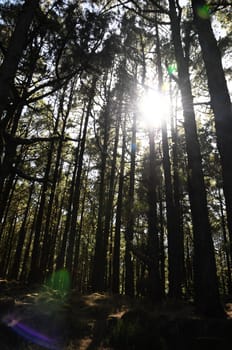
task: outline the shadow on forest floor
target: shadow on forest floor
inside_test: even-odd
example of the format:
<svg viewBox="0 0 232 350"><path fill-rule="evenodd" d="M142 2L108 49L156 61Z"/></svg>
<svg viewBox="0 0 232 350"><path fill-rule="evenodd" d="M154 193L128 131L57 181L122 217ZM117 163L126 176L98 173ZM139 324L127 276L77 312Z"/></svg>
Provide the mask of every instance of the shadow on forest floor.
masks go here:
<svg viewBox="0 0 232 350"><path fill-rule="evenodd" d="M143 349L168 350L178 349L199 350L203 349L220 350L229 349L232 343L232 304L226 304L227 320L202 318L195 314L193 305L183 302L167 301L161 305L155 306L140 300L134 300L121 296L95 293L86 295L81 295L75 291L65 294L47 287L29 286L13 281L0 280L0 350L35 350L44 349L67 350L105 350L109 349L128 350L139 350Z"/></svg>

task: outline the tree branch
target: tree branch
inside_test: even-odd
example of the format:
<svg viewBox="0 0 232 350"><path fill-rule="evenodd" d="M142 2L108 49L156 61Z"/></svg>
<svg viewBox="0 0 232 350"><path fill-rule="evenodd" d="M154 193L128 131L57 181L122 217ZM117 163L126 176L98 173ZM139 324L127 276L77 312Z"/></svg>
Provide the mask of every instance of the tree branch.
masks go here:
<svg viewBox="0 0 232 350"><path fill-rule="evenodd" d="M23 171L17 168L14 168L13 166L13 170L15 174L16 174L20 177L27 180L34 182L44 183L44 182L48 180L44 178L40 178L34 177L24 173Z"/></svg>
<svg viewBox="0 0 232 350"><path fill-rule="evenodd" d="M36 137L29 139L27 139L19 137L15 137L7 133L5 133L5 141L6 139L8 143L11 143L17 145L28 145L33 144L39 142L49 142L59 140L61 139L61 136L43 137Z"/></svg>

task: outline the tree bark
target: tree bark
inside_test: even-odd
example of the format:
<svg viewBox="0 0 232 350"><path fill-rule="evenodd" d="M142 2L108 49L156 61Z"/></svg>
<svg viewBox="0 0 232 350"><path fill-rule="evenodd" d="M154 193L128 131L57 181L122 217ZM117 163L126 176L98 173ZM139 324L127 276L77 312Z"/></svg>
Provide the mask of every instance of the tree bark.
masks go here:
<svg viewBox="0 0 232 350"><path fill-rule="evenodd" d="M14 79L15 78L19 62L22 56L27 40L29 29L35 15L36 9L38 6L40 1L38 0L30 1L32 0L26 0L23 6L10 41L7 51L2 64L0 68L0 111L1 125L4 121L5 126L7 121L4 118L3 112L5 111L10 99L12 91L11 90Z"/></svg>
<svg viewBox="0 0 232 350"><path fill-rule="evenodd" d="M75 241L77 237L77 220L79 207L81 187L82 185L81 179L83 164L85 148L87 133L88 124L92 106L94 96L95 92L96 82L96 76L92 80L89 94L89 98L87 108L82 136L80 143L80 150L78 158L78 163L77 172L75 180L75 184L72 205L72 212L70 225L70 229L68 241L67 256L66 266L71 275L73 275L74 250L75 245Z"/></svg>
<svg viewBox="0 0 232 350"><path fill-rule="evenodd" d="M103 144L101 148L100 178L99 191L99 203L97 224L96 233L96 238L94 258L93 262L92 281L92 287L94 291L105 291L105 274L106 268L104 265L105 260L104 257L105 247L104 226L106 203L105 196L107 168L108 148L109 139L110 119L110 85L108 88L106 99L106 105L103 112Z"/></svg>
<svg viewBox="0 0 232 350"><path fill-rule="evenodd" d="M123 130L122 151L121 156L120 169L119 180L118 191L117 206L116 213L115 234L114 239L113 260L112 289L113 293L119 293L120 291L120 253L121 231L121 226L122 210L123 196L124 178L125 158L124 160L126 148L126 132L125 127L124 125Z"/></svg>
<svg viewBox="0 0 232 350"><path fill-rule="evenodd" d="M149 273L148 290L149 296L152 300L156 302L161 300L162 296L161 284L160 265L160 248L158 232L157 211L157 196L156 192L157 188L156 163L155 145L154 138L154 130L149 130L149 168L148 187L147 191L148 203L148 257L152 260L148 265L148 275Z"/></svg>
<svg viewBox="0 0 232 350"><path fill-rule="evenodd" d="M20 264L22 260L22 255L23 247L26 243L25 239L26 235L26 225L28 218L29 211L30 209L31 199L34 189L34 183L32 183L30 187L28 200L24 215L23 221L18 234L18 240L16 248L16 251L14 256L13 263L11 270L10 277L14 279L18 279L19 274L19 270Z"/></svg>
<svg viewBox="0 0 232 350"><path fill-rule="evenodd" d="M231 159L232 141L232 108L231 101L222 64L221 54L216 41L211 24L209 10L203 18L198 11L203 7L207 10L206 0L192 0L192 5L194 13L194 22L196 26L206 70L209 91L211 99L211 104L215 118L215 124L217 140L217 144L220 155L222 168L223 188L225 198L227 218L230 240L230 254L232 258L232 174L232 163Z"/></svg>
<svg viewBox="0 0 232 350"><path fill-rule="evenodd" d="M206 192L205 188L200 149L197 132L194 109L193 108L193 99L187 63L184 56L180 33L180 24L177 12L176 1L169 0L170 16L172 33L172 37L178 70L178 77L183 109L184 119L184 124L188 162L189 194L192 217L194 240L194 285L195 303L199 311L210 316L222 316L224 313L220 302L213 243L211 235L211 229L209 221Z"/></svg>
<svg viewBox="0 0 232 350"><path fill-rule="evenodd" d="M125 294L130 296L134 296L134 267L132 254L131 249L131 244L133 240L134 232L134 223L135 219L134 208L134 198L135 176L135 171L136 149L136 142L137 124L137 120L136 115L134 112L133 119L132 131L131 148L130 175L129 186L128 200L127 207L127 223L125 233L126 244L125 255Z"/></svg>

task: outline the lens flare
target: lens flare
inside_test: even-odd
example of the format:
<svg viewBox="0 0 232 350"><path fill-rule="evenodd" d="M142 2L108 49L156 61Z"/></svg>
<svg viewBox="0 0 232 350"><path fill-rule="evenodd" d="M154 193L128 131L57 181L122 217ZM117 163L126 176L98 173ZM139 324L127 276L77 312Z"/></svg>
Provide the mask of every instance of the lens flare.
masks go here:
<svg viewBox="0 0 232 350"><path fill-rule="evenodd" d="M168 69L168 74L171 75L176 72L177 72L177 68L175 64L170 64L169 66L168 64L167 71Z"/></svg>
<svg viewBox="0 0 232 350"><path fill-rule="evenodd" d="M62 269L52 273L51 277L48 280L46 284L49 287L53 289L55 289L63 293L66 293L70 290L71 286L71 282L70 275L68 271L64 269Z"/></svg>
<svg viewBox="0 0 232 350"><path fill-rule="evenodd" d="M207 5L202 5L204 6L199 6L197 9L197 13L200 18L205 19L209 19L210 15L210 7Z"/></svg>
<svg viewBox="0 0 232 350"><path fill-rule="evenodd" d="M151 89L143 94L138 102L138 108L140 119L140 123L144 128L149 129L156 128L160 128L163 122L167 120L169 112L169 100L166 94L152 89Z"/></svg>
<svg viewBox="0 0 232 350"><path fill-rule="evenodd" d="M48 336L43 334L23 323L18 319L12 315L6 315L2 320L4 324L5 324L9 327L15 332L30 342L41 346L45 348L55 350L59 350L60 348L56 340Z"/></svg>

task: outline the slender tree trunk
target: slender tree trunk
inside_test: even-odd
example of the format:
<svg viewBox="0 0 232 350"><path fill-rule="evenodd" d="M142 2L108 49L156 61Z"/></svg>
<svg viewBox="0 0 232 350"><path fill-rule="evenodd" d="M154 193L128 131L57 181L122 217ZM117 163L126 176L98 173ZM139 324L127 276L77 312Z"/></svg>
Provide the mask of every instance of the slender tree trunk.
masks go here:
<svg viewBox="0 0 232 350"><path fill-rule="evenodd" d="M174 194L172 182L171 169L171 164L169 152L169 146L167 132L167 123L165 118L163 118L161 127L162 131L162 140L163 160L163 164L165 183L165 191L167 211L167 221L168 243L168 249L169 289L169 297L181 298L182 293L183 263L183 244L179 224L177 207L176 207L174 199ZM156 42L157 64L158 76L159 90L162 94L163 81L163 77L161 57L159 32L157 22L156 20Z"/></svg>
<svg viewBox="0 0 232 350"><path fill-rule="evenodd" d="M104 256L105 248L104 225L105 212L106 208L105 191L106 186L105 179L106 181L107 161L107 157L109 137L110 119L109 110L110 112L110 92L108 91L107 95L107 100L104 112L103 113L104 122L103 129L103 143L101 151L100 177L99 192L99 203L97 224L96 235L96 240L94 258L93 264L92 279L92 287L94 291L104 291L105 287L104 283L105 279L105 274L106 268L104 265L105 261Z"/></svg>
<svg viewBox="0 0 232 350"><path fill-rule="evenodd" d="M136 142L137 124L137 120L136 115L134 112L133 119L132 131L131 150L130 175L129 190L128 196L127 210L127 222L125 234L126 243L125 256L125 294L130 296L134 296L134 267L132 254L130 246L133 240L134 232L134 223L135 219L134 208L134 198L135 176L135 171L136 149Z"/></svg>
<svg viewBox="0 0 232 350"><path fill-rule="evenodd" d="M179 264L177 268L180 283L183 284L185 279L185 273L184 252L184 238L183 219L182 206L181 201L182 195L182 191L179 172L179 160L178 160L180 152L178 148L178 132L177 128L176 121L174 126L174 119L177 119L173 114L172 92L170 90L171 112L171 124L172 146L172 153L173 175L173 195L175 210L176 219L178 232L177 238L178 254L177 252Z"/></svg>
<svg viewBox="0 0 232 350"><path fill-rule="evenodd" d="M64 237L65 233L62 236L62 220L64 204L66 200L67 195L65 194L70 192L70 189L68 185L71 173L71 163L66 175L66 180L64 186L64 191L60 197L57 190L56 194L56 203L58 203L58 207L56 215L57 219L52 231L51 236L50 248L49 252L48 261L48 271L53 272L55 267L56 271L64 268L64 262L65 252L66 241ZM58 178L60 178L62 172L62 167L61 165ZM65 226L66 226L67 219L66 217ZM55 259L56 255L58 257Z"/></svg>
<svg viewBox="0 0 232 350"><path fill-rule="evenodd" d="M226 226L226 222L223 208L223 204L222 197L220 191L220 189L218 189L219 200L220 210L221 225L223 234L223 239L224 243L226 260L227 274L226 273L227 284L228 294L231 295L232 291L231 271L230 254L229 255L228 243Z"/></svg>
<svg viewBox="0 0 232 350"><path fill-rule="evenodd" d="M61 140L58 147L56 159L56 163L54 172L53 177L51 189L48 205L46 216L45 228L43 240L42 251L40 266L40 268L43 273L44 277L46 276L47 272L50 273L49 269L47 268L49 255L52 253L52 225L51 225L53 217L52 216L53 207L54 203L54 199L57 185L59 168L60 164L61 151L62 151L63 144L62 140ZM62 131L62 135L64 135L63 133Z"/></svg>
<svg viewBox="0 0 232 350"><path fill-rule="evenodd" d="M3 276L5 277L9 277L9 275L8 275L10 271L11 261L12 252L14 248L15 231L16 227L17 219L15 214L14 217L11 223L8 235L8 242L3 261L4 263L4 269Z"/></svg>
<svg viewBox="0 0 232 350"><path fill-rule="evenodd" d="M13 240L15 231L16 221L17 221L16 212L10 219L9 226L7 234L5 238L5 243L2 250L0 265L0 274L4 277L6 277L7 271L10 264L10 256L12 249Z"/></svg>
<svg viewBox="0 0 232 350"><path fill-rule="evenodd" d="M192 249L189 237L187 237L186 240L186 288L188 295L188 297L193 296L193 265L192 260L191 247Z"/></svg>
<svg viewBox="0 0 232 350"><path fill-rule="evenodd" d="M78 158L78 165L75 183L73 199L72 208L72 213L70 225L70 229L68 241L67 256L66 266L71 275L73 275L74 250L75 244L75 240L77 237L77 220L79 207L81 187L82 185L81 179L83 164L85 148L87 133L88 124L92 106L94 96L95 92L97 78L95 76L92 80L91 86L89 94L89 98L84 124L83 132L82 137L80 143L80 152Z"/></svg>
<svg viewBox="0 0 232 350"><path fill-rule="evenodd" d="M176 1L169 0L171 26L172 30L172 37L178 70L179 85L181 94L183 108L185 133L188 162L189 192L190 202L192 217L194 240L194 282L195 302L200 312L212 316L225 315L220 302L217 277L216 272L216 266L213 243L211 235L211 229L209 221L207 203L206 193L202 168L202 163L199 143L198 140L193 104L193 100L187 63L184 56L180 33L180 22L177 14Z"/></svg>
<svg viewBox="0 0 232 350"><path fill-rule="evenodd" d="M45 171L44 180L42 187L42 191L40 200L40 204L36 221L35 232L33 246L29 279L30 282L42 282L43 278L43 273L40 269L41 252L41 248L40 244L41 244L43 230L44 226L43 223L45 208L46 203L47 199L48 184L51 167L53 152L53 148L54 146L52 141L48 153L47 163Z"/></svg>
<svg viewBox="0 0 232 350"><path fill-rule="evenodd" d="M26 248L25 246L25 251L22 264L22 270L21 270L19 279L24 282L27 281L29 273L30 273L30 257L29 259L31 249L32 247L33 238L35 229L36 221L37 216L39 208L39 200L36 206L33 220L30 231L28 240L25 242ZM41 194L40 192L39 197L40 199Z"/></svg>
<svg viewBox="0 0 232 350"><path fill-rule="evenodd" d="M2 194L2 202L0 202L0 244L1 242L2 234L3 234L10 206L11 202L15 189L18 179L12 174L7 181L5 185L4 191Z"/></svg>
<svg viewBox="0 0 232 350"><path fill-rule="evenodd" d="M159 191L159 227L160 235L159 240L160 260L160 268L161 286L161 290L162 296L165 296L166 278L165 269L165 247L164 243L165 241L164 232L164 228L163 209L163 205L162 192L160 188Z"/></svg>
<svg viewBox="0 0 232 350"><path fill-rule="evenodd" d="M90 163L90 159L89 161L88 168L87 167L85 178L82 183L84 183L82 193L83 193L82 197L80 215L80 219L78 231L78 234L76 238L75 245L75 250L74 261L73 266L74 264L73 271L72 279L73 283L73 286L78 288L80 290L81 285L78 278L80 276L79 265L80 261L81 239L82 238L84 221L85 216L86 198L87 193L88 189L88 176Z"/></svg>
<svg viewBox="0 0 232 350"><path fill-rule="evenodd" d="M18 235L18 240L16 250L13 261L13 265L12 265L10 277L14 279L17 279L20 271L19 270L20 265L22 258L22 254L23 248L26 242L25 240L26 234L26 225L30 208L31 200L34 189L34 183L32 183L30 187L29 195L27 205L25 211L23 220Z"/></svg>
<svg viewBox="0 0 232 350"><path fill-rule="evenodd" d="M118 107L119 108L116 114L116 118L114 146L112 158L110 175L109 186L109 190L107 203L106 208L105 222L104 231L104 257L105 261L104 262L104 266L107 267L107 253L108 241L110 230L112 215L113 209L113 205L115 193L115 187L116 167L117 155L118 151L119 131L121 120L121 113L122 99L123 91L121 86L121 90L117 99ZM106 287L107 285L107 277L108 279L107 272L105 277L106 279Z"/></svg>
<svg viewBox="0 0 232 350"><path fill-rule="evenodd" d="M58 270L64 268L65 264L66 253L67 247L68 236L70 229L71 219L73 200L74 202L74 197L75 183L78 166L79 156L80 146L81 142L79 141L75 151L74 168L73 170L71 183L69 191L69 197L68 201L67 214L65 222L64 232L62 237L61 240L61 247L60 247L56 261L56 270ZM80 126L79 135L78 139L80 140L81 138L82 131L85 113L85 107L84 105Z"/></svg>
<svg viewBox="0 0 232 350"><path fill-rule="evenodd" d="M63 142L61 138L59 142L57 151L55 168L54 170L49 200L47 209L46 214L46 218L44 231L42 248L41 253L40 269L43 275L43 279L45 278L47 269L48 258L50 246L50 239L51 229L50 225L54 198L57 184L59 167L62 148ZM60 114L62 114L64 98L65 91L63 91L63 95L61 98L58 114L56 120L54 129L54 133L57 133L60 118ZM62 138L64 137L65 128L67 119L69 113L66 113L65 117L63 121L63 125L61 135ZM54 144L52 141L51 150L52 154L55 150L54 148Z"/></svg>
<svg viewBox="0 0 232 350"><path fill-rule="evenodd" d="M149 280L149 284L148 289L149 297L156 302L161 300L162 296L161 285L160 266L160 253L159 248L160 248L158 232L157 211L157 196L156 192L157 188L156 162L155 146L154 137L154 130L149 130L149 174L147 194L148 194L148 255L152 261L148 266Z"/></svg>
<svg viewBox="0 0 232 350"><path fill-rule="evenodd" d="M126 141L126 131L125 126L124 124L123 132L122 149L120 167L119 181L118 190L117 206L116 213L115 234L114 239L113 258L113 262L112 285L112 289L113 293L117 293L117 295L120 291L120 253L121 231L122 208L123 198L124 176L125 161Z"/></svg>
<svg viewBox="0 0 232 350"><path fill-rule="evenodd" d="M65 266L66 251L67 247L68 234L70 227L71 213L72 209L72 205L74 193L75 178L78 164L79 147L79 143L75 153L74 168L73 170L71 184L69 190L69 196L67 210L67 214L65 219L64 230L63 234L60 238L61 242L58 252L56 262L56 269L57 271L64 268ZM70 168L68 172L69 174L70 170Z"/></svg>

